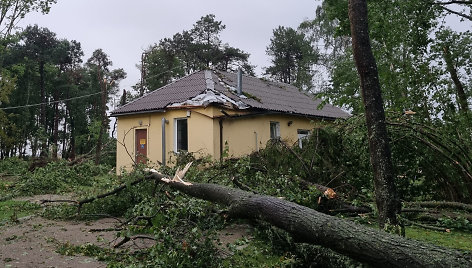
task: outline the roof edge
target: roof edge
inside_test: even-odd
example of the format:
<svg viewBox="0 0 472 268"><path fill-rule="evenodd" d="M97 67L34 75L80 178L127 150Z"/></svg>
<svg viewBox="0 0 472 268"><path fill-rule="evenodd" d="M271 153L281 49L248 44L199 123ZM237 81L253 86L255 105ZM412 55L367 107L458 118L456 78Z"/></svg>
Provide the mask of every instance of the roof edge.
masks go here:
<svg viewBox="0 0 472 268"><path fill-rule="evenodd" d="M154 110L138 111L134 111L118 113L114 113L112 112L109 117L116 117L128 115L136 115L140 114L155 113L161 113L166 112L166 110L160 109L158 110Z"/></svg>

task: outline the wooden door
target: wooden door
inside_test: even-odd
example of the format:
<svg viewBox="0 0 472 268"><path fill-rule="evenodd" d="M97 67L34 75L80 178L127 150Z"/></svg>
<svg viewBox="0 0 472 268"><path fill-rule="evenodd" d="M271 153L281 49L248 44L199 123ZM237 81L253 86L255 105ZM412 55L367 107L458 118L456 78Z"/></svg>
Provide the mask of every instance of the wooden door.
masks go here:
<svg viewBox="0 0 472 268"><path fill-rule="evenodd" d="M137 129L135 133L136 141L136 164L142 163L146 163L147 159L147 130L145 129Z"/></svg>

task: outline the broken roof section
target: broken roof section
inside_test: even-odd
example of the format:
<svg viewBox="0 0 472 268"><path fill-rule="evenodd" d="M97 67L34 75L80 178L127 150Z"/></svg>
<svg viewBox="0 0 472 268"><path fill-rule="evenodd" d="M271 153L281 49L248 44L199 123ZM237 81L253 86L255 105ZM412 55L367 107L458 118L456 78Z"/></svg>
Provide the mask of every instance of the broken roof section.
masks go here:
<svg viewBox="0 0 472 268"><path fill-rule="evenodd" d="M207 106L213 104L223 105L234 109L278 112L308 116L334 119L337 118L345 118L350 115L337 107L327 104L320 109L317 108L321 103L321 99L316 99L301 92L294 86L287 84L274 82L248 76L243 76L242 89L243 95L238 95L236 90L237 84L237 74L219 71L204 70L191 74L145 95L129 103L118 108L111 113L111 116L117 116L140 113L151 112L161 112L168 108L192 106Z"/></svg>

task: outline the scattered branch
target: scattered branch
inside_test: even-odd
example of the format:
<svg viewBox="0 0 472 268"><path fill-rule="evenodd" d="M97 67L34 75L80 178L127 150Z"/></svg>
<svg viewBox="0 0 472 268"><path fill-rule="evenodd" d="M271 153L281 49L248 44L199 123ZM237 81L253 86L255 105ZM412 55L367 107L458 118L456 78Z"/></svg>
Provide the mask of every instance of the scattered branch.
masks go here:
<svg viewBox="0 0 472 268"><path fill-rule="evenodd" d="M423 201L419 202L408 202L404 204L407 207L418 207L439 208L447 208L458 209L463 210L468 212L472 212L472 205L470 204L466 204L457 202L439 201Z"/></svg>
<svg viewBox="0 0 472 268"><path fill-rule="evenodd" d="M245 184L239 181L237 178L233 177L231 178L233 179L231 179L234 185L243 190L251 192L256 194L260 194L255 190L254 190Z"/></svg>
<svg viewBox="0 0 472 268"><path fill-rule="evenodd" d="M57 200L41 199L43 200L39 200L40 204L51 203L71 203L78 204L78 201L74 200L66 200L68 199L64 200Z"/></svg>
<svg viewBox="0 0 472 268"><path fill-rule="evenodd" d="M117 248L121 246L130 241L133 241L139 239L145 239L150 240L157 241L157 239L153 237L144 235L135 235L135 236L128 237L130 236L125 236L122 240L113 246L113 248Z"/></svg>
<svg viewBox="0 0 472 268"><path fill-rule="evenodd" d="M409 219L402 219L404 222L410 225L412 225L423 228L424 229L432 230L442 232L450 232L450 229L428 225L422 224L408 220Z"/></svg>
<svg viewBox="0 0 472 268"><path fill-rule="evenodd" d="M123 184L116 188L106 193L101 194L96 196L84 199L77 201L78 209L79 214L80 212L81 207L85 204L90 203L98 199L99 199L116 194L127 188L128 186L132 186L147 180L163 179L166 177L160 174L156 175L158 173L153 173L153 175L138 179L134 181L129 184Z"/></svg>

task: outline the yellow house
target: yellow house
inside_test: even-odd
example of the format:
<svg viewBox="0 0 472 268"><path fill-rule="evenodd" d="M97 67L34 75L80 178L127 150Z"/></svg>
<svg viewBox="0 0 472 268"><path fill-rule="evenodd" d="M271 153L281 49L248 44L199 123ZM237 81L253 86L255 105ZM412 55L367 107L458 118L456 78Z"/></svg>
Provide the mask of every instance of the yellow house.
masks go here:
<svg viewBox="0 0 472 268"><path fill-rule="evenodd" d="M293 86L238 74L219 71L204 70L186 76L114 110L111 115L117 118L117 170L132 168L135 163L147 160L164 165L169 164L169 157L173 152L186 151L218 159L226 154L232 157L242 156L263 148L269 140L279 138L287 142L294 143L307 136L314 126L313 122L348 117L347 113L338 108L328 104L319 109L320 100L311 97L301 92Z"/></svg>

